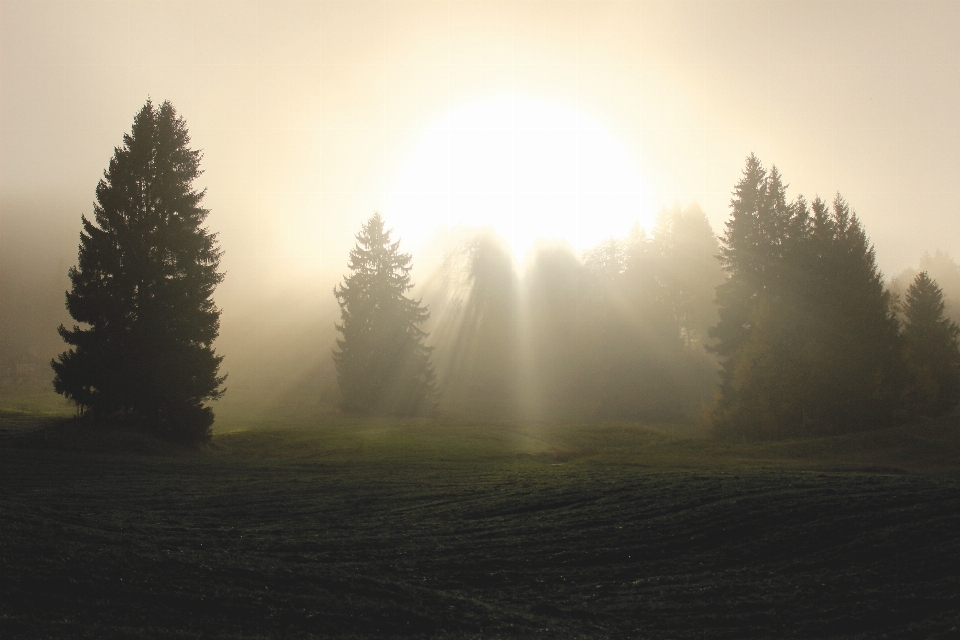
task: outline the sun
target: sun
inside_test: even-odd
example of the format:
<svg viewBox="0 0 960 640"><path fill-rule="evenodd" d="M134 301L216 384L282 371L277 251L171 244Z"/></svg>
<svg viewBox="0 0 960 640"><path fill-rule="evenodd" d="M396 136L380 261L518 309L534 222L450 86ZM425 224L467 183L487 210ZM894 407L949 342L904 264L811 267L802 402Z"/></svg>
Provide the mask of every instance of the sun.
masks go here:
<svg viewBox="0 0 960 640"><path fill-rule="evenodd" d="M450 113L426 128L400 167L384 199L385 217L408 246L418 246L439 229L464 225L494 228L511 246L520 259L538 239L564 239L579 251L611 236L624 236L635 222L645 223L649 208L635 157L627 147L596 121L566 105L510 95L473 103Z"/></svg>

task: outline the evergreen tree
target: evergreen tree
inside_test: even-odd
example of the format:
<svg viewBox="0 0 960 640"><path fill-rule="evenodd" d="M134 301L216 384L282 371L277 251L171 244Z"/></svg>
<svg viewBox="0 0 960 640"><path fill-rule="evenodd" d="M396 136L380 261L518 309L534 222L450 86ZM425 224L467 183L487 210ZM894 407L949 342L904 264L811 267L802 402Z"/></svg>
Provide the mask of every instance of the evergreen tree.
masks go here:
<svg viewBox="0 0 960 640"><path fill-rule="evenodd" d="M960 266L948 254L937 249L932 256L927 252L922 255L919 264L919 271L926 271L931 279L935 280L937 284L941 288L945 305L945 316L956 322L960 322Z"/></svg>
<svg viewBox="0 0 960 640"><path fill-rule="evenodd" d="M791 302L784 296L785 252L788 248L792 212L785 204L785 188L775 167L769 174L752 153L747 159L742 178L735 187L731 205L731 212L720 247L720 262L728 278L717 287L717 324L708 332L714 340L709 349L719 357L721 381L713 421L720 431L736 430L757 435L771 431L782 419L782 409L793 404L789 397L774 398L763 390L774 384L781 392L791 385L780 381L784 373L770 368L788 367L785 338L779 319L789 317L785 308Z"/></svg>
<svg viewBox="0 0 960 640"><path fill-rule="evenodd" d="M719 248L716 237L706 216L696 203L681 211L679 204L671 210L664 210L659 217L654 234L652 251L655 255L655 269L666 297L666 301L679 326L686 345L702 344L707 337L709 328L716 323L716 288L725 280L718 257Z"/></svg>
<svg viewBox="0 0 960 640"><path fill-rule="evenodd" d="M784 201L778 173L777 180L772 181L758 159L752 154L748 158L742 177L736 186L731 204L732 211L721 240L720 260L728 279L717 287L718 323L709 333L715 340L713 350L725 363L749 337L751 324L749 318L761 297L776 297L776 276L782 260L779 250L785 238L781 232L790 227L785 220L776 220L777 216L787 216L785 211L776 211L770 204ZM730 368L724 366L722 372L723 384L729 383Z"/></svg>
<svg viewBox="0 0 960 640"><path fill-rule="evenodd" d="M899 328L889 291L885 290L881 274L876 264L875 253L861 224L839 193L829 207L818 198L814 201L811 231L805 243L804 261L801 265L802 281L798 282L806 323L805 358L808 374L805 386L805 419L821 430L853 430L882 425L901 416L902 408L899 403L903 380L899 341Z"/></svg>
<svg viewBox="0 0 960 640"><path fill-rule="evenodd" d="M597 330L594 320L598 311L593 303L605 293L592 285L589 275L570 246L565 243L545 243L535 248L523 282L523 297L526 307L524 315L525 381L528 409L536 419L557 419L561 416L583 418L589 414L595 395L591 382L594 374L592 358L586 357L595 353L592 347Z"/></svg>
<svg viewBox="0 0 960 640"><path fill-rule="evenodd" d="M960 401L960 328L945 315L945 305L942 292L938 284L923 270L916 277L906 292L904 310L906 320L903 332L905 351L911 379L907 391L907 404L912 413L935 416L948 411Z"/></svg>
<svg viewBox="0 0 960 640"><path fill-rule="evenodd" d="M420 302L404 295L413 287L410 281L412 257L399 251L399 241L391 242L391 231L384 228L384 220L377 212L362 227L356 238L357 242L349 255L350 274L333 290L341 310L341 323L334 325L342 335L333 354L345 410L410 415L420 410L433 394L435 374L430 361L431 349L423 344L427 334L419 328L430 316Z"/></svg>
<svg viewBox="0 0 960 640"><path fill-rule="evenodd" d="M889 287L892 293L902 301L908 288L920 271L925 271L931 279L935 281L942 291L945 305L945 316L956 322L960 323L960 266L948 254L937 249L933 255L928 252L924 252L919 261L919 268L908 267L890 280Z"/></svg>
<svg viewBox="0 0 960 640"><path fill-rule="evenodd" d="M553 418L598 420L677 419L695 415L709 394L715 373L712 359L693 345L688 327L691 316L679 312L713 307L713 290L702 291L704 300L697 299L700 257L716 263L716 244L703 243L701 221L688 209L689 217L677 211L679 219L658 228L658 236L650 240L637 224L627 239L610 238L584 253L582 266L570 252L550 255L541 250L528 275L531 328L527 330L534 345L531 361L536 364L535 386L539 385L544 406L553 408ZM707 224L708 239L714 240ZM679 264L688 259L693 264Z"/></svg>
<svg viewBox="0 0 960 640"><path fill-rule="evenodd" d="M515 418L518 410L520 365L519 348L519 284L511 251L504 239L490 231L474 231L454 242L445 253L442 264L424 283L424 300L428 300L431 311L431 341L435 348L432 358L437 371L440 406L446 411L463 412L487 418Z"/></svg>
<svg viewBox="0 0 960 640"><path fill-rule="evenodd" d="M614 281L626 270L627 250L627 242L612 237L585 252L583 256L584 264L600 279L609 283Z"/></svg>
<svg viewBox="0 0 960 640"><path fill-rule="evenodd" d="M718 288L719 322L711 333L717 340L713 349L721 361L721 384L713 421L720 431L759 437L861 428L882 423L901 412L898 403L902 383L898 329L890 294L884 290L873 249L857 217L838 194L831 208L818 198L809 207L802 197L787 206L783 182L774 168L768 175L752 155L733 198L732 211L720 256L730 278Z"/></svg>
<svg viewBox="0 0 960 640"><path fill-rule="evenodd" d="M79 413L87 412L93 419L121 418L138 422L170 438L187 441L208 439L214 418L212 410L202 403L222 397L224 376L217 375L222 359L211 346L218 334L220 313L211 296L224 275L217 271L222 253L217 246L216 235L201 226L209 212L200 206L204 193L191 186L200 173L201 152L190 149L186 125L168 101L156 108L149 100L135 117L132 129L123 139L97 187L93 222L83 216L77 267L69 269L72 287L65 297L70 316L89 327L58 328L64 341L73 347L53 361L55 390L77 403Z"/></svg>

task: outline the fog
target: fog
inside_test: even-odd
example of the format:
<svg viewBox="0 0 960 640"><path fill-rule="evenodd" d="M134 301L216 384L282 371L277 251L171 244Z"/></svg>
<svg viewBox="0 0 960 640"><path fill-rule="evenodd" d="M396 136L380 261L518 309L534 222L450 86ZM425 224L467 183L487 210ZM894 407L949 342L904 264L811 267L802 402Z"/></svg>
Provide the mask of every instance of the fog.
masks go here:
<svg viewBox="0 0 960 640"><path fill-rule="evenodd" d="M209 229L218 233L226 278L214 296L223 313L219 349L229 389L217 412L247 413L244 397L287 406L298 395L336 403L335 379L330 357L338 311L331 290L344 276L348 251L362 221L378 209L391 224L390 190L429 127L466 107L503 95L520 96L582 113L631 154L645 191L610 233L621 241L658 238L657 213L697 202L715 234L722 232L732 189L750 152L775 163L791 181L791 192L828 196L839 189L854 206L876 247L878 263L891 281L908 269L926 268L939 279L956 312L960 291L950 259L960 257L960 221L955 204L960 155L960 6L952 3L550 2L239 2L235 3L11 2L0 3L0 350L4 366L44 364L63 348L55 327L70 320L62 305L68 267L75 265L81 213L90 215L96 183L145 99L170 100L186 120L194 147L202 150ZM603 245L583 245L573 229L592 223L589 213L570 213L577 224L541 217L543 241L518 253L502 220L467 229L453 199L445 218L412 225L397 215L394 233L414 258L416 289L433 314L429 329L446 410L469 414L630 418L696 412L697 407L670 405L670 397L702 398L709 364L700 360L703 326L625 299L624 266L605 271ZM660 372L632 396L598 380L626 375L604 337L642 334L629 361ZM675 339L663 340L656 319L669 316L683 325ZM602 315L579 327L587 299ZM661 371L651 363L681 363Z"/></svg>

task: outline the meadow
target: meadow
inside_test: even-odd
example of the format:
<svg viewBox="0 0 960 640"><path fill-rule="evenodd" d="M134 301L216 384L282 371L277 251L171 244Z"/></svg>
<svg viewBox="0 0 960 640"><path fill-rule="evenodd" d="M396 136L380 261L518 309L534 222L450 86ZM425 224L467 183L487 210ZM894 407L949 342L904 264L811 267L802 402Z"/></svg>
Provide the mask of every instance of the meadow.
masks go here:
<svg viewBox="0 0 960 640"><path fill-rule="evenodd" d="M950 418L870 433L781 442L741 443L716 441L691 425L477 423L451 418L427 420L359 419L313 409L274 410L273 419L244 408L226 412L210 446L181 449L135 433L85 433L67 418L70 410L45 391L4 390L0 402L0 637L530 637L957 637L960 621L960 418Z"/></svg>

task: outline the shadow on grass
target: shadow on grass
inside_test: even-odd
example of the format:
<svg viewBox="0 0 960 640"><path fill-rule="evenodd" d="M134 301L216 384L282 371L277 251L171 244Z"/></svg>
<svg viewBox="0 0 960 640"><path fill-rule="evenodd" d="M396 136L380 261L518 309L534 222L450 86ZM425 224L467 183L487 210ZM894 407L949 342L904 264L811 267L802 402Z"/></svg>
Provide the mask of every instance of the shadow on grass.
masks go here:
<svg viewBox="0 0 960 640"><path fill-rule="evenodd" d="M187 446L166 442L143 430L115 427L96 427L66 416L63 407L44 398L38 404L53 410L13 410L0 404L0 446L159 456L197 455L268 463L351 462L394 462L406 464L510 462L555 465L609 464L672 469L813 469L823 471L859 471L883 473L960 471L960 416L954 415L876 431L769 442L735 442L716 439L689 425L612 423L608 424L553 424L467 421L450 418L414 419L351 416L332 409L286 421L281 414L266 420L217 427L211 444Z"/></svg>
<svg viewBox="0 0 960 640"><path fill-rule="evenodd" d="M168 442L142 429L127 427L98 425L71 417L53 416L39 416L21 412L0 411L0 447L38 449L81 452L96 454L101 453L164 456L200 455L212 447L204 444L188 445Z"/></svg>
<svg viewBox="0 0 960 640"><path fill-rule="evenodd" d="M216 455L267 462L354 461L391 461L405 463L508 461L542 464L606 464L675 469L809 469L821 471L858 471L884 473L960 471L960 420L955 416L882 430L854 434L770 442L733 442L714 439L692 430L665 425L609 424L576 424L568 425L449 422L430 420L361 419L341 416L308 426L250 429L216 435Z"/></svg>

